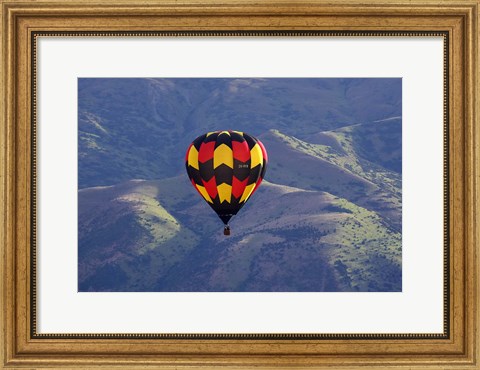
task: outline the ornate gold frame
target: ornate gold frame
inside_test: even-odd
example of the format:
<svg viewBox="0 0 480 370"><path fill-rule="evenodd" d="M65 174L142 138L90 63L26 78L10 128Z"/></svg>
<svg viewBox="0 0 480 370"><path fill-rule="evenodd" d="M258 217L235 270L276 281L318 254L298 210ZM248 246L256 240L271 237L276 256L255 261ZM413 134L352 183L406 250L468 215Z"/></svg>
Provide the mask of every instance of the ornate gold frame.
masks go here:
<svg viewBox="0 0 480 370"><path fill-rule="evenodd" d="M323 0L295 2L277 0L260 2L215 0L210 2L189 0L185 2L135 0L128 2L117 0L92 1L42 0L11 1L0 0L2 21L2 87L0 139L0 218L2 302L1 316L2 338L1 362L4 367L33 367L37 368L68 367L121 366L127 368L221 368L330 367L427 368L475 369L479 367L479 299L478 228L475 210L480 206L478 199L479 134L478 119L478 32L479 0L444 1L440 3L432 1L338 1L334 3ZM131 36L145 32L187 32L192 35L204 32L228 33L232 31L293 32L298 30L325 32L339 31L352 34L377 32L382 36L400 32L421 34L431 32L446 34L447 46L446 80L449 87L446 97L448 130L448 163L448 223L449 245L446 265L449 278L446 289L449 312L446 335L427 337L421 335L393 336L385 335L367 336L357 335L330 337L260 336L178 336L152 337L137 335L100 335L93 337L75 335L43 336L35 333L34 301L35 255L32 251L35 195L34 189L35 145L31 122L35 114L34 63L34 46L36 35L43 33L88 33L110 35L114 32L128 32Z"/></svg>

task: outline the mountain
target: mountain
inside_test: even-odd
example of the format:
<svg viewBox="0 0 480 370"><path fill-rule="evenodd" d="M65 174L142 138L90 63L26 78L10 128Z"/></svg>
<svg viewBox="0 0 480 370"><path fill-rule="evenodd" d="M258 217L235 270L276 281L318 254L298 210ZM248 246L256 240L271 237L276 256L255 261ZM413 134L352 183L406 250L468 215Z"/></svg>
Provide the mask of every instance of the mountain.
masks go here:
<svg viewBox="0 0 480 370"><path fill-rule="evenodd" d="M402 165L401 79L208 79L79 79L79 104L78 281L79 291L401 291L402 267ZM231 221L232 234L229 238L222 235L223 224L192 187L185 172L184 159L186 148L195 137L206 131L233 128L253 134L263 142L268 151L269 161L264 181L252 198Z"/></svg>
<svg viewBox="0 0 480 370"><path fill-rule="evenodd" d="M205 132L221 129L236 129L256 136L275 128L286 135L308 141L309 137L321 131L334 130L348 125L401 116L401 80L397 78L318 79L302 78L235 79L203 78L138 79L130 78L82 78L78 80L79 170L79 188L103 185L112 185L135 178L158 179L179 175L184 170L177 165L183 160L185 150L194 138Z"/></svg>
<svg viewBox="0 0 480 370"><path fill-rule="evenodd" d="M83 262L79 274L79 290L126 291L379 291L397 291L401 289L401 235L387 228L378 215L345 200L320 191L310 191L266 182L254 196L255 200L245 206L246 210L232 220L232 237L223 237L221 223L212 210L193 192L185 175L164 180L150 181L135 180L115 186L91 188L79 191L80 219L79 259Z"/></svg>
<svg viewBox="0 0 480 370"><path fill-rule="evenodd" d="M402 171L402 121L401 117L391 117L385 119L373 121L361 124L348 125L332 131L317 133L308 137L309 142L317 144L322 144L333 147L338 150L341 150L342 146L347 146L359 156L390 171L401 175Z"/></svg>
<svg viewBox="0 0 480 370"><path fill-rule="evenodd" d="M401 230L401 178L400 174L388 170L362 157L356 149L358 141L342 139L336 134L329 137L333 139L329 146L305 142L293 137L289 137L275 130L258 136L268 149L270 161L269 166L269 180L276 183L292 186L299 186L305 189L326 191L381 214L389 225L399 231ZM326 132L325 136L332 133Z"/></svg>

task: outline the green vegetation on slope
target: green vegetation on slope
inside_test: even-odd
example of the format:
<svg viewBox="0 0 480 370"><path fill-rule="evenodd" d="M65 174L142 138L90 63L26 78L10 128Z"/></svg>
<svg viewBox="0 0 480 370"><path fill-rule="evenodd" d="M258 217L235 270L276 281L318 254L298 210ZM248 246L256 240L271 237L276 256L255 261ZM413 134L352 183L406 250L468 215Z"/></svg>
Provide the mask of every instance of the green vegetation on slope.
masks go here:
<svg viewBox="0 0 480 370"><path fill-rule="evenodd" d="M114 222L108 225L87 221L100 212L82 213L82 225L90 225L88 232L80 235L79 253L91 250L89 235L95 235L100 228L106 235L117 236L94 248L96 253L83 255L82 261L91 268L88 272L80 275L80 290L153 291L397 291L401 288L401 240L399 235L386 227L375 213L324 192L306 190L265 182L245 209L231 221L232 236L226 239L222 234L222 224L215 214L192 190L185 175L159 181L132 181L121 185L80 191L82 204L94 204L101 198L111 200L103 203L107 214L118 214L121 206L126 207L120 212L129 217L121 224ZM118 237L123 231L128 229L131 239L122 244ZM112 256L98 260L101 254ZM115 277L115 283L105 277Z"/></svg>
<svg viewBox="0 0 480 370"><path fill-rule="evenodd" d="M359 157L348 140L342 141L331 135L329 145L308 143L294 137L290 137L276 130L271 130L259 137L269 150L269 164L267 177L270 181L280 184L311 190L318 190L328 192L339 197L344 198L360 206L379 214L389 226L394 228L399 232L401 228L401 183L399 175L378 166Z"/></svg>
<svg viewBox="0 0 480 370"><path fill-rule="evenodd" d="M400 79L79 79L79 189L79 237L79 290L116 291L400 291L401 284L401 117ZM206 203L201 200L184 174L184 152L194 137L204 132L221 128L242 130L260 137L269 152L269 165L264 183L250 201L232 221L232 236L226 239L222 234L222 223Z"/></svg>
<svg viewBox="0 0 480 370"><path fill-rule="evenodd" d="M176 263L198 242L198 237L191 231L181 226L177 219L170 214L156 199L159 189L152 183L144 184L144 181L133 181L116 187L106 187L86 189L79 192L79 257L83 262L79 274L80 287L84 290L88 290L95 285L94 281L101 284L103 290L118 290L119 285L125 291L147 290ZM88 206L94 205L93 210Z"/></svg>
<svg viewBox="0 0 480 370"><path fill-rule="evenodd" d="M329 261L335 268L340 280L344 284L343 290L366 291L376 291L380 288L379 282L383 281L388 287L392 288L390 281L395 280L387 275L392 274L400 274L399 269L392 266L401 266L401 234L386 228L380 217L375 213L355 205L343 199L339 199L333 204L351 211L350 215L338 223L334 233L326 236L321 240L329 245L328 250ZM383 263L378 263L379 259L384 259Z"/></svg>
<svg viewBox="0 0 480 370"><path fill-rule="evenodd" d="M343 129L336 132L323 133L330 135L343 150L337 150L331 145L314 144L292 137L283 134L277 130L271 130L270 132L288 146L308 155L314 157L324 160L352 174L368 181L380 187L385 187L390 191L397 201L401 198L401 176L393 171L389 171L373 163L359 157L355 149L355 143L351 136L346 135Z"/></svg>

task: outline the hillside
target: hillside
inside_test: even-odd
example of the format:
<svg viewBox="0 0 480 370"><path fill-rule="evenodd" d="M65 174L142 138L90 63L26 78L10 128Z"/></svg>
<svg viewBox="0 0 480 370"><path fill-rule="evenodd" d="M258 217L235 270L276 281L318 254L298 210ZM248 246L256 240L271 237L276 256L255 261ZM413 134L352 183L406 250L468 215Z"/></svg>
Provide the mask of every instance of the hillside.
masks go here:
<svg viewBox="0 0 480 370"><path fill-rule="evenodd" d="M389 117L389 118L368 122L361 124L348 125L332 131L323 131L309 136L307 141L314 144L321 144L332 147L341 151L344 146L357 153L357 155L393 173L402 174L402 121L401 117Z"/></svg>
<svg viewBox="0 0 480 370"><path fill-rule="evenodd" d="M270 161L269 166L269 180L276 183L299 187L308 190L317 190L329 192L375 212L379 213L391 227L401 231L401 176L361 157L356 148L356 141L348 137L343 137L336 133L325 132L325 136L329 135L332 140L329 145L308 143L293 137L286 136L277 130L271 130L259 137L268 149Z"/></svg>
<svg viewBox="0 0 480 370"><path fill-rule="evenodd" d="M402 162L401 79L334 78L330 79L246 78L220 79L88 79L79 80L78 241L79 291L401 291ZM268 152L269 161L264 183L231 223L232 235L227 238L222 235L223 224L192 187L185 173L184 160L185 151L193 139L203 132L233 128L253 134L263 142Z"/></svg>
<svg viewBox="0 0 480 370"><path fill-rule="evenodd" d="M195 196L185 175L160 181L132 181L116 186L85 189L79 192L79 203L85 206L80 211L79 257L82 262L79 274L79 289L83 291L93 290L136 291L391 291L401 290L401 236L385 227L379 216L345 200L320 191L310 191L268 183L263 184L252 200L232 222L232 237L224 238L221 223L213 212ZM98 222L98 218L108 219L108 223Z"/></svg>
<svg viewBox="0 0 480 370"><path fill-rule="evenodd" d="M79 188L115 184L135 178L158 179L179 175L183 169L177 166L183 159L185 150L194 138L205 132L220 129L236 129L256 136L275 128L286 135L308 141L308 137L322 131L338 129L347 125L401 116L401 79L291 79L287 78L251 79L204 79L180 78L176 79L82 78L78 81L79 163Z"/></svg>

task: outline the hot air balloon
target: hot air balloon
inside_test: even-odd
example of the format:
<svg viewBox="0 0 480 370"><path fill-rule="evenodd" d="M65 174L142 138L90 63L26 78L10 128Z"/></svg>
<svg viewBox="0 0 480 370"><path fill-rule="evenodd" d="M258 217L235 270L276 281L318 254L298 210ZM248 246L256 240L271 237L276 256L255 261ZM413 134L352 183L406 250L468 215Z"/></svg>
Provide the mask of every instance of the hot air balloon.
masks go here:
<svg viewBox="0 0 480 370"><path fill-rule="evenodd" d="M259 140L252 136L242 132L229 130L210 132L197 137L188 148L185 159L187 172L191 182L198 192L217 214L224 223L224 235L230 235L229 221L244 205L259 186L265 174L268 157L264 146Z"/></svg>

